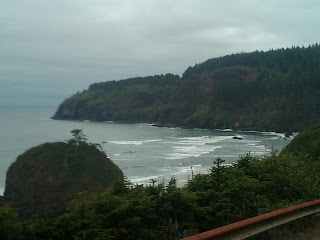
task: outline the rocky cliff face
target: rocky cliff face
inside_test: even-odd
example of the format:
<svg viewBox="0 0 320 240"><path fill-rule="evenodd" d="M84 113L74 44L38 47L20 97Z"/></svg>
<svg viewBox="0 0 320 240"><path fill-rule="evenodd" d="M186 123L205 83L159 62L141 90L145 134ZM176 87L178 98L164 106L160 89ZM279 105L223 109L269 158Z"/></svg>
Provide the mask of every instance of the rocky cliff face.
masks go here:
<svg viewBox="0 0 320 240"><path fill-rule="evenodd" d="M7 173L6 188L4 197L6 202L11 206L18 208L24 217L36 213L41 214L47 211L53 210L56 212L63 211L68 201L76 197L79 192L85 191L88 193L100 192L114 182L123 178L123 173L107 156L93 145L85 143L75 144L60 142L54 143L46 143L31 149L19 156L16 162L12 164Z"/></svg>

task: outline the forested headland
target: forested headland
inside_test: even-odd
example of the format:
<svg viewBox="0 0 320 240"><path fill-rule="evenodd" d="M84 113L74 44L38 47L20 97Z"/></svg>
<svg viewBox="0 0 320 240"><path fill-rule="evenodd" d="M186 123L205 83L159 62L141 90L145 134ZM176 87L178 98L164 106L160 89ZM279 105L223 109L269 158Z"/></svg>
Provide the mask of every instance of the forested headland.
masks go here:
<svg viewBox="0 0 320 240"><path fill-rule="evenodd" d="M257 51L250 53L241 53L210 59L187 69L181 76L170 74L134 78L118 81L110 81L92 84L88 89L65 100L60 106L53 119L61 119L107 121L143 122L154 123L159 126L178 126L188 128L206 128L210 129L227 128L247 130L274 131L285 132L298 131L312 124L320 122L320 46L316 44L308 47L296 47L266 51Z"/></svg>
<svg viewBox="0 0 320 240"><path fill-rule="evenodd" d="M150 239L154 240L167 239L173 236L180 237L184 229L197 229L201 232L244 219L255 216L262 212L266 212L320 198L320 157L319 147L313 144L314 141L319 142L320 126L318 125L302 131L279 155L273 154L268 157L261 159L246 155L230 166L223 165L223 159L213 159L213 165L208 174L197 174L183 187L177 187L174 176L168 184L155 182L151 180L149 185L134 185L125 180L118 180L103 192L91 195L84 195L70 202L64 212L58 214L53 211L25 218L18 215L19 209L14 209L7 206L0 208L0 239L96 239Z"/></svg>

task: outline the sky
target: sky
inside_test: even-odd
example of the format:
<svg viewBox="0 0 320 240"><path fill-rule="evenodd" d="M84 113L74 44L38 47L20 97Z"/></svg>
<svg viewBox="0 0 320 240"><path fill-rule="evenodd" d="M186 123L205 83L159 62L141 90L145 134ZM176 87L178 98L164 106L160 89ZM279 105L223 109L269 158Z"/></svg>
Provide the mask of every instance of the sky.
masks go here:
<svg viewBox="0 0 320 240"><path fill-rule="evenodd" d="M170 73L182 75L188 66L193 66L208 59L234 53L274 49L295 46L305 46L319 42L320 4L319 0L194 0L49 0L0 0L0 105L47 105L58 106L64 99L96 82L125 79L132 77Z"/></svg>

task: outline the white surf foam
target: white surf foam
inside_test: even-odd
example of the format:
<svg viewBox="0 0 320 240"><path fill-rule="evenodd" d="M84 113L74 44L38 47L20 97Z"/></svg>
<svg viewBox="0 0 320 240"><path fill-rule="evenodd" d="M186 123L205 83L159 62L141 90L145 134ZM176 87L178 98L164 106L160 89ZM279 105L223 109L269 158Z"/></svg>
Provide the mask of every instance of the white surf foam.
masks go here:
<svg viewBox="0 0 320 240"><path fill-rule="evenodd" d="M109 143L123 145L141 145L145 143L158 142L163 140L161 139L153 139L149 140L135 141L108 141Z"/></svg>
<svg viewBox="0 0 320 240"><path fill-rule="evenodd" d="M139 145L143 144L143 141L107 141L110 143L122 145Z"/></svg>
<svg viewBox="0 0 320 240"><path fill-rule="evenodd" d="M161 139L155 139L153 140L144 140L143 143L157 142L159 142L163 140Z"/></svg>
<svg viewBox="0 0 320 240"><path fill-rule="evenodd" d="M251 133L258 133L258 131L252 130L237 130L238 132Z"/></svg>
<svg viewBox="0 0 320 240"><path fill-rule="evenodd" d="M192 167L202 167L202 164L194 164L196 165L192 165Z"/></svg>
<svg viewBox="0 0 320 240"><path fill-rule="evenodd" d="M208 154L215 151L217 149L222 147L220 146L209 146L197 147L193 145L191 146L174 147L172 148L176 151L168 154L167 155L167 159L173 160L182 159L190 157L199 157L202 155Z"/></svg>
<svg viewBox="0 0 320 240"><path fill-rule="evenodd" d="M177 173L176 171L176 175L183 173L191 172L191 166L188 166L184 167L179 167Z"/></svg>
<svg viewBox="0 0 320 240"><path fill-rule="evenodd" d="M255 143L249 143L245 145L248 147L248 150L251 150L256 151L254 150L268 151L269 149L262 145L258 145Z"/></svg>
<svg viewBox="0 0 320 240"><path fill-rule="evenodd" d="M280 138L278 137L273 137L269 138L269 140L278 140Z"/></svg>
<svg viewBox="0 0 320 240"><path fill-rule="evenodd" d="M230 129L222 129L219 131L226 132L232 132L234 130Z"/></svg>
<svg viewBox="0 0 320 240"><path fill-rule="evenodd" d="M217 143L221 141L228 140L233 138L233 136L211 136L213 137L207 136L204 136L200 137L189 137L175 138L178 140L173 142L169 142L167 143L182 145L193 145L197 146L201 145L212 144Z"/></svg>
<svg viewBox="0 0 320 240"><path fill-rule="evenodd" d="M183 141L184 140L197 141L203 139L209 138L209 136L202 136L198 137L171 137L172 139L181 140Z"/></svg>
<svg viewBox="0 0 320 240"><path fill-rule="evenodd" d="M249 143L252 144L250 143L258 144L256 143L260 143L263 141L255 140L243 140L240 142L245 143Z"/></svg>
<svg viewBox="0 0 320 240"><path fill-rule="evenodd" d="M219 145L216 144L222 141L229 140L233 138L233 136L198 136L196 137L188 137L172 138L176 140L177 141L169 141L165 143L171 144L170 145L173 151L170 153L166 154L167 156L166 160L167 159L173 160L182 159L190 157L200 157L201 155L208 154L213 152L217 149L223 147Z"/></svg>
<svg viewBox="0 0 320 240"><path fill-rule="evenodd" d="M262 132L263 135L274 135L279 137L280 138L285 138L285 134L281 133L273 132Z"/></svg>

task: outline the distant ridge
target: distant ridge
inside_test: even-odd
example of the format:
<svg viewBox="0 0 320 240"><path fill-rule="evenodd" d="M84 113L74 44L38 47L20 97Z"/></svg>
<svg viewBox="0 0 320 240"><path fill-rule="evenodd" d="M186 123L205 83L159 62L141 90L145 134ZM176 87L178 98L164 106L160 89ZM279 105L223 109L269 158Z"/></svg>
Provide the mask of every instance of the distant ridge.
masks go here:
<svg viewBox="0 0 320 240"><path fill-rule="evenodd" d="M92 84L89 89L74 95L63 102L53 117L55 119L139 122L155 123L160 126L179 126L189 128L206 128L210 129L225 128L248 130L263 130L283 132L298 131L314 123L320 123L320 48L318 44L307 47L295 47L283 49L234 54L222 57L210 59L187 69L181 77L171 74L135 78L119 81L115 81Z"/></svg>

